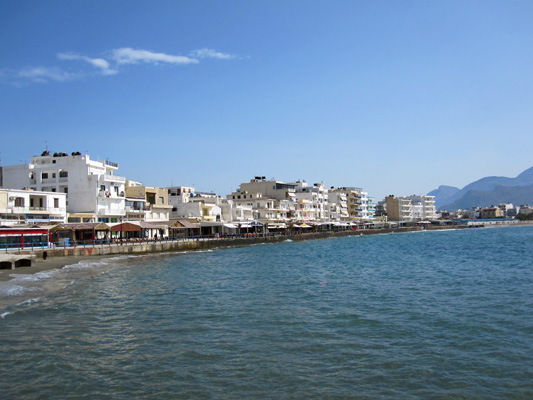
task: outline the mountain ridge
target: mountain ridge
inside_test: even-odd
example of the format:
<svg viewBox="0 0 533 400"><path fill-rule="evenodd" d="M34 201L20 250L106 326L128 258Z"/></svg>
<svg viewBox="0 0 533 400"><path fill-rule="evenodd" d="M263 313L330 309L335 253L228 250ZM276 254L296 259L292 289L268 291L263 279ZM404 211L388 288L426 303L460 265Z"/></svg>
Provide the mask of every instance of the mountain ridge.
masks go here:
<svg viewBox="0 0 533 400"><path fill-rule="evenodd" d="M509 203L524 204L533 203L533 168L532 166L513 178L498 176L490 176L482 178L471 183L460 189L450 186L442 185L427 194L435 196L435 205L437 209L450 211L478 206L486 207L492 205L496 205L503 202Z"/></svg>

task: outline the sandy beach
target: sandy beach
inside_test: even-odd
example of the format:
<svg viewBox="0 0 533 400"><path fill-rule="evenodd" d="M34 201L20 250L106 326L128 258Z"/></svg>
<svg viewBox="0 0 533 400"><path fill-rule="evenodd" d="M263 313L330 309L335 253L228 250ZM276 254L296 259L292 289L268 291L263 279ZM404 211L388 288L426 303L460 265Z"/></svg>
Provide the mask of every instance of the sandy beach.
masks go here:
<svg viewBox="0 0 533 400"><path fill-rule="evenodd" d="M108 258L117 255L96 255L98 256L82 257L77 257L73 256L65 257L53 257L46 260L38 259L34 261L32 267L20 267L13 269L4 269L0 270L0 281L8 281L14 278L10 275L27 274L32 274L55 269L60 269L67 265L71 265L79 263L80 261L87 260L95 261L104 258Z"/></svg>

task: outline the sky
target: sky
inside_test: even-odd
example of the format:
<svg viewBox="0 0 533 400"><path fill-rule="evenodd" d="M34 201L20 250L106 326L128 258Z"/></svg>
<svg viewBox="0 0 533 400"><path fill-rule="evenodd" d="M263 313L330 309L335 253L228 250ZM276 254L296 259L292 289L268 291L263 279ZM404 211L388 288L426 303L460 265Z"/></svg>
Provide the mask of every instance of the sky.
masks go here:
<svg viewBox="0 0 533 400"><path fill-rule="evenodd" d="M0 0L0 162L2 166L25 163L48 148L51 153L80 151L97 160L108 160L120 164L117 174L149 186L192 185L199 191L213 191L224 196L257 175L288 182L299 180L331 186L359 186L380 201L387 195L425 194L441 185L462 186L485 176L515 176L533 164L533 1L356 1L277 0L263 1L104 1Z"/></svg>

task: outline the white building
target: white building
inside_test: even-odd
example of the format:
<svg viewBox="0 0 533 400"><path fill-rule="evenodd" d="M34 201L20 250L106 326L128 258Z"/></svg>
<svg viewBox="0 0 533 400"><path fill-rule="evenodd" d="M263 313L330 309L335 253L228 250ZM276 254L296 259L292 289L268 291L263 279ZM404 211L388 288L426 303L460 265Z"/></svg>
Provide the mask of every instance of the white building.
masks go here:
<svg viewBox="0 0 533 400"><path fill-rule="evenodd" d="M226 197L229 203L231 201L237 208L242 207L248 218L250 212L246 211L251 208L253 219L266 223L270 221L283 222L293 218L296 205L295 192L296 184L285 184L279 181L272 180L268 181L263 177L256 177L248 183L242 183L238 189Z"/></svg>
<svg viewBox="0 0 533 400"><path fill-rule="evenodd" d="M64 193L11 189L0 189L0 225L9 225L26 224L44 222L50 222L65 223L67 214L66 211L66 194Z"/></svg>
<svg viewBox="0 0 533 400"><path fill-rule="evenodd" d="M172 207L170 215L170 219L185 218L193 218L208 222L217 222L223 220L223 215L222 207L227 207L227 204L223 204L222 198L213 193L196 193L194 188L182 186L175 186L173 187L167 187L169 203ZM226 214L229 212L226 210Z"/></svg>
<svg viewBox="0 0 533 400"><path fill-rule="evenodd" d="M332 187L328 192L329 220L334 222L347 221L349 218L348 208L347 201L347 193L343 192L337 190Z"/></svg>
<svg viewBox="0 0 533 400"><path fill-rule="evenodd" d="M5 188L28 188L38 191L64 193L68 196L66 208L69 215L69 222L119 222L120 217L125 216L125 178L114 175L118 168L118 164L107 161L95 161L90 159L89 155L74 153L70 156L65 153L56 153L51 156L45 152L40 156L32 157L29 164L2 167L2 179L1 186Z"/></svg>
<svg viewBox="0 0 533 400"><path fill-rule="evenodd" d="M299 181L290 185L295 185L295 219L299 221L316 221L316 222L329 220L328 191L322 183L316 183L312 186L310 186L304 181Z"/></svg>

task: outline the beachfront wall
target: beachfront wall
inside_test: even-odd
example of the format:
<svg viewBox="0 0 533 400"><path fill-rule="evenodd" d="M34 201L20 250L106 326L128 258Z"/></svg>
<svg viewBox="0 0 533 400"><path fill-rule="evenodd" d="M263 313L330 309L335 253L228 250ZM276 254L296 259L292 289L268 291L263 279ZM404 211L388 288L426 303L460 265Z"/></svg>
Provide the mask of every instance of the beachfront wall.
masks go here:
<svg viewBox="0 0 533 400"><path fill-rule="evenodd" d="M275 234L268 236L255 236L251 235L243 238L239 237L226 238L222 237L218 238L194 238L166 241L155 241L139 242L109 245L84 246L50 249L45 249L47 257L84 256L108 255L125 254L140 254L166 252L174 252L200 250L250 245L262 243L269 243L282 242L289 239L294 241L303 240L323 239L337 237L386 233L397 232L395 233L414 231L423 229L420 227L411 227L407 228L385 229L372 229L360 231L322 232L309 233L301 232L289 235ZM38 258L42 258L43 251L35 250L31 253L36 253Z"/></svg>

